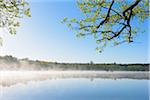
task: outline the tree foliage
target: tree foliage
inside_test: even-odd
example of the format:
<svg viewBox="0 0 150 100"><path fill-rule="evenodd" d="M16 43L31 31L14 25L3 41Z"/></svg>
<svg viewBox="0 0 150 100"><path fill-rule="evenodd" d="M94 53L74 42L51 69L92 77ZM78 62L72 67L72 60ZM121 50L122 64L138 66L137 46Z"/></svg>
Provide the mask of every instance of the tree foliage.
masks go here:
<svg viewBox="0 0 150 100"><path fill-rule="evenodd" d="M4 28L4 29L8 30L8 32L12 34L16 34L16 28L20 26L20 22L19 19L24 17L25 16L29 17L31 16L30 13L30 9L28 5L28 3L23 0L0 0L0 28Z"/></svg>
<svg viewBox="0 0 150 100"><path fill-rule="evenodd" d="M80 37L91 35L96 39L96 41L99 45L96 49L101 52L105 46L106 47L109 43L110 44L118 45L125 42L130 43L134 41L134 38L137 33L137 32L141 31L139 29L135 23L142 23L145 19L149 17L149 1L147 0L78 0L77 3L78 6L83 14L85 15L83 19L71 18L73 19L64 18L62 22L66 22L68 27L75 30L77 32L77 36Z"/></svg>

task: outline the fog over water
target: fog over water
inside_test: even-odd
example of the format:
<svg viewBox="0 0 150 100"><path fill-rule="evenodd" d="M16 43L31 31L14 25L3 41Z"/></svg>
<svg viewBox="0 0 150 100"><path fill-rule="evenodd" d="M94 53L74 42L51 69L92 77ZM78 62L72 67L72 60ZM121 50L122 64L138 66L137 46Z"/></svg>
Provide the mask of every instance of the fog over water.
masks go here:
<svg viewBox="0 0 150 100"><path fill-rule="evenodd" d="M58 79L75 78L84 78L95 79L99 78L108 79L121 79L125 78L134 79L149 79L149 77L148 77L150 74L149 72L135 72L127 71L129 72L123 71L116 71L112 72L100 71L0 71L0 85L3 86L9 86L14 85L18 83L26 83L32 81L41 81L49 79Z"/></svg>

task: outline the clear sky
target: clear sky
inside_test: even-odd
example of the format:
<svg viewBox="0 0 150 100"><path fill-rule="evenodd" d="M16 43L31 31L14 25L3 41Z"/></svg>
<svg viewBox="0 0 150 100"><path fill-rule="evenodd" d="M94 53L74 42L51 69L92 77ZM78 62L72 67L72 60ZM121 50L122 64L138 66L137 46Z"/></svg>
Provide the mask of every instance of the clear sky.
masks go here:
<svg viewBox="0 0 150 100"><path fill-rule="evenodd" d="M17 33L15 36L4 32L4 31L0 30L0 33L3 38L3 46L0 47L0 55L12 55L19 58L27 58L35 60L35 59L42 60L50 61L65 62L88 62L93 61L99 63L111 63L115 62L120 63L145 63L150 62L150 60L148 60L148 41L149 37L148 26L148 20L147 20L142 24L139 26L147 31L144 34L138 33L137 37L135 42L130 44L125 44L113 47L114 46L107 47L102 53L98 54L94 49L98 46L92 36L91 37L81 38L77 38L74 31L70 30L69 30L67 26L61 23L61 20L65 17L72 18L77 17L77 18L82 16L82 14L78 8L76 4L75 0L38 0L40 1L34 0L30 0L30 5L32 18L26 18L22 20L22 24ZM135 25L139 24L135 20Z"/></svg>

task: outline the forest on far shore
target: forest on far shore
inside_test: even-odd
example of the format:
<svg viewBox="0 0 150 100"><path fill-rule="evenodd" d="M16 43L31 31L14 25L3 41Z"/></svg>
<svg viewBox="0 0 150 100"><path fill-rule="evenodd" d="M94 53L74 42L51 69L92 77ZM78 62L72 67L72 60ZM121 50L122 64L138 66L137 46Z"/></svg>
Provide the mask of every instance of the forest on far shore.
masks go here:
<svg viewBox="0 0 150 100"><path fill-rule="evenodd" d="M27 59L29 58L19 59L18 58L11 56L0 56L0 70L59 70L63 71L72 70L78 70L83 71L81 70L85 71L83 70L89 71L87 70L92 71L149 71L149 66L150 64L123 64L109 63L105 63L101 64L92 62L92 61L89 63L64 63L52 62L44 61L34 60L36 61L32 60Z"/></svg>

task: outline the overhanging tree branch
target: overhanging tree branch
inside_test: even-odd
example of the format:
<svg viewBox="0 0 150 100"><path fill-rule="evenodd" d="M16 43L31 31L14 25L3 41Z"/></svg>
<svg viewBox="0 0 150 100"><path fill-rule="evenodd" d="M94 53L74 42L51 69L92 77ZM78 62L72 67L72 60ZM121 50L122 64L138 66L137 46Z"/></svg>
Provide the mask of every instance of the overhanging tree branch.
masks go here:
<svg viewBox="0 0 150 100"><path fill-rule="evenodd" d="M103 21L101 21L97 27L98 28L105 23L108 19L109 18L111 9L115 1L113 0L112 1L108 10L107 15Z"/></svg>
<svg viewBox="0 0 150 100"><path fill-rule="evenodd" d="M149 17L149 9L148 2L143 0L134 0L132 1L124 0L124 2L120 1L122 0L103 0L90 0L84 1L86 0L81 0L78 4L82 12L84 12L85 18L85 19L80 20L81 23L76 22L78 21L73 22L76 23L75 27L79 27L77 31L77 33L81 34L81 36L89 35L93 35L96 40L100 41L101 44L105 44L110 42L114 43L116 42L117 44L121 42L122 43L126 42L130 43L133 42L134 37L138 31L138 27L131 24L131 21L135 19L133 18L137 18L137 21L142 21Z"/></svg>
<svg viewBox="0 0 150 100"><path fill-rule="evenodd" d="M143 1L141 0L136 0L136 2L123 11L123 15L125 18L126 20L127 18L126 13L130 10L131 10L138 5L140 1Z"/></svg>

